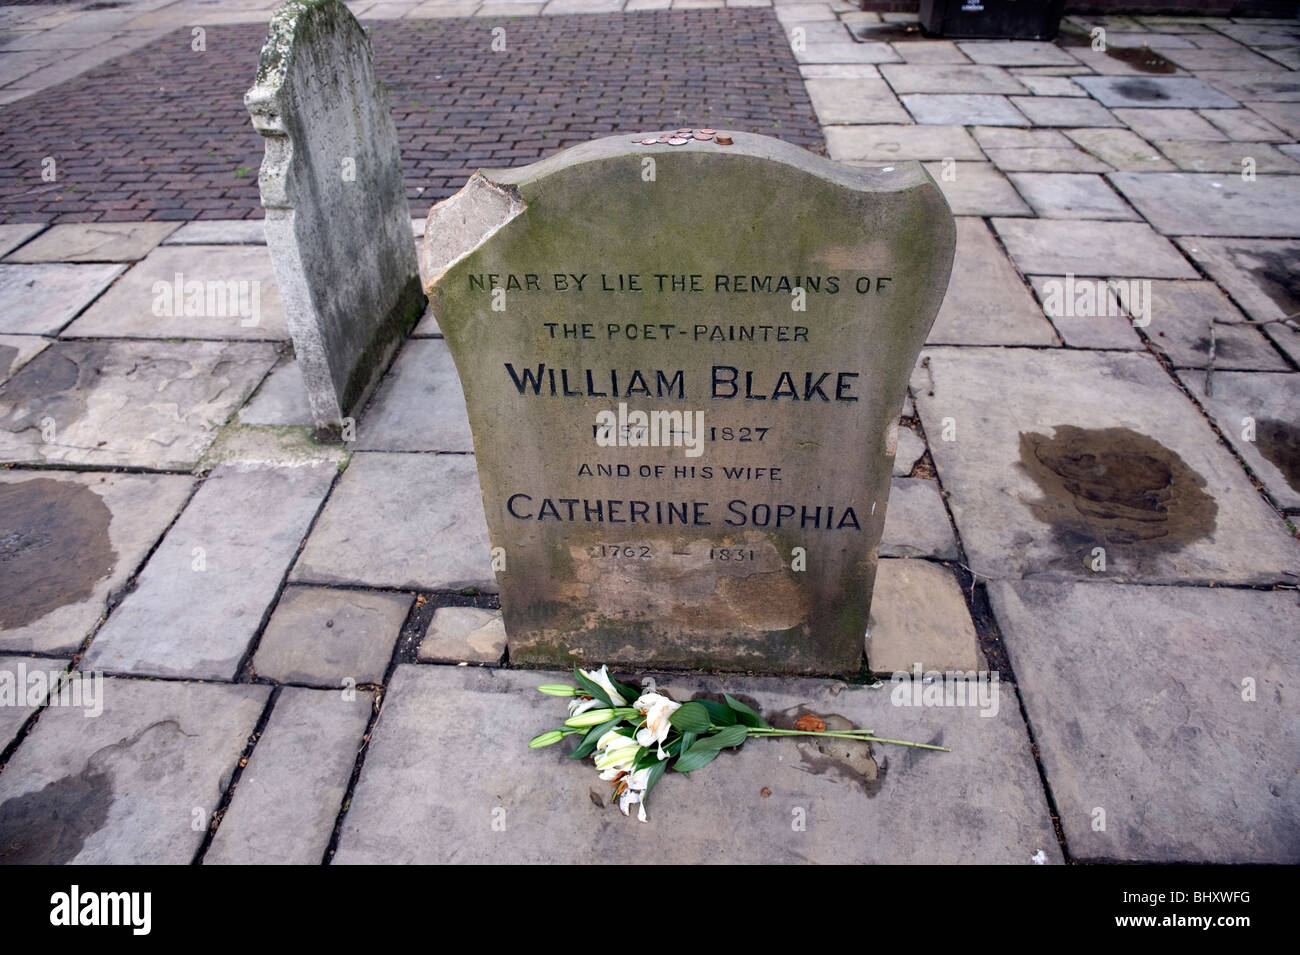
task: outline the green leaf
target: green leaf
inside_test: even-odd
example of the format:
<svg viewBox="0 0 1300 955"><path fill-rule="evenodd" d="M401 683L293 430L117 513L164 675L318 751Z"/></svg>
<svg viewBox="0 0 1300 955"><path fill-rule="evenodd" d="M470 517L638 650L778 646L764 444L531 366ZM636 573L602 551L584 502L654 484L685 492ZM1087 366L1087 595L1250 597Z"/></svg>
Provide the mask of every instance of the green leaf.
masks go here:
<svg viewBox="0 0 1300 955"><path fill-rule="evenodd" d="M575 678L586 694L603 702L606 706L613 707L615 705L603 688L593 681L588 678L575 665L574 670Z"/></svg>
<svg viewBox="0 0 1300 955"><path fill-rule="evenodd" d="M651 748L647 749L643 749L634 762L633 767L634 771L644 769L652 766L660 762L667 762L659 760L657 753L657 748Z"/></svg>
<svg viewBox="0 0 1300 955"><path fill-rule="evenodd" d="M717 749L734 747L742 745L748 737L748 728L740 723L725 728L701 741L695 745L707 744Z"/></svg>
<svg viewBox="0 0 1300 955"><path fill-rule="evenodd" d="M671 725L684 732L702 733L707 731L711 724L708 710L698 702L687 702L674 711L670 717Z"/></svg>
<svg viewBox="0 0 1300 955"><path fill-rule="evenodd" d="M734 724L738 721L735 712L725 704L717 701L709 700L700 700L698 701L709 712L712 723L719 726L729 726Z"/></svg>
<svg viewBox="0 0 1300 955"><path fill-rule="evenodd" d="M747 737L747 728L742 725L734 725L698 740L677 759L674 768L680 772L690 772L700 768L712 761L722 749L741 745Z"/></svg>
<svg viewBox="0 0 1300 955"><path fill-rule="evenodd" d="M592 728L586 735L576 749L568 756L572 759L583 759L593 752L600 737L620 723L622 718L615 718Z"/></svg>
<svg viewBox="0 0 1300 955"><path fill-rule="evenodd" d="M679 772L688 773L703 767L713 760L718 755L719 749L701 749L699 742L691 750L678 758L674 765L674 769Z"/></svg>
<svg viewBox="0 0 1300 955"><path fill-rule="evenodd" d="M690 749L698 738L698 733L687 731L681 733L679 740L679 752L685 752Z"/></svg>
<svg viewBox="0 0 1300 955"><path fill-rule="evenodd" d="M611 681L615 689L622 694L628 705L632 704L641 696L641 691L634 687L615 680L611 677Z"/></svg>
<svg viewBox="0 0 1300 955"><path fill-rule="evenodd" d="M769 724L755 711L747 705L724 693L724 698L727 704L736 714L739 722L747 726L761 728L768 728Z"/></svg>
<svg viewBox="0 0 1300 955"><path fill-rule="evenodd" d="M656 763L652 768L647 778L647 782L642 799L644 802L648 794L664 773L668 767L668 760L664 760Z"/></svg>

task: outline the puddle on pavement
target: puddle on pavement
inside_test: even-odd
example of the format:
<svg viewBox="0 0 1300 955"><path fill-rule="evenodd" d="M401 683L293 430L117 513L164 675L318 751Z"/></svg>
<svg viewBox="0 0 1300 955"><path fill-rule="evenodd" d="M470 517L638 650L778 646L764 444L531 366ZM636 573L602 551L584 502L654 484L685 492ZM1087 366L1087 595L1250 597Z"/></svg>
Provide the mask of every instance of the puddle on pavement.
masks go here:
<svg viewBox="0 0 1300 955"><path fill-rule="evenodd" d="M0 629L15 629L29 624L59 608L91 597L96 583L113 571L117 557L109 536L111 513L101 497L83 483L37 477L33 480L0 483Z"/></svg>
<svg viewBox="0 0 1300 955"><path fill-rule="evenodd" d="M1262 456L1279 470L1293 490L1300 492L1300 427L1292 423L1273 419L1259 419L1256 423L1256 445Z"/></svg>
<svg viewBox="0 0 1300 955"><path fill-rule="evenodd" d="M62 777L38 789L0 802L0 864L33 864L54 865L71 863L81 851L86 839L105 826L114 797L110 774L88 769L80 773Z"/></svg>
<svg viewBox="0 0 1300 955"><path fill-rule="evenodd" d="M1088 429L1060 424L1051 436L1034 432L1021 432L1019 467L1034 479L1043 497L1026 502L1034 517L1053 528L1060 549L1070 562L1089 567L1093 547L1120 547L1132 571L1145 570L1153 557L1183 548L1214 533L1218 508L1215 500L1205 491L1206 481L1174 452L1147 435L1125 428Z"/></svg>
<svg viewBox="0 0 1300 955"><path fill-rule="evenodd" d="M1289 261L1282 251L1263 250L1246 247L1231 247L1227 250L1234 263L1252 275L1258 288L1276 304L1283 314L1288 315L1300 311L1300 271L1294 267L1294 259L1300 247L1292 246L1288 250L1293 258Z"/></svg>
<svg viewBox="0 0 1300 955"><path fill-rule="evenodd" d="M1177 71L1178 66L1157 52L1145 46L1131 47L1117 47L1108 43L1104 51L1107 56L1144 73L1153 74L1171 74ZM1070 32L1062 32L1058 41L1060 46L1090 47L1092 42L1089 34ZM1158 91L1160 95L1150 95L1153 91L1148 87L1136 94L1124 90L1125 94L1135 99L1154 100L1168 98L1162 91Z"/></svg>
<svg viewBox="0 0 1300 955"><path fill-rule="evenodd" d="M797 740L796 744L801 760L800 770L813 775L830 775L834 778L858 787L869 797L874 797L880 789L885 773L884 764L878 764L868 743L830 738L806 738ZM839 715L813 714L813 711L800 707L791 722L806 714L819 716L829 730L844 730L854 728L854 724Z"/></svg>

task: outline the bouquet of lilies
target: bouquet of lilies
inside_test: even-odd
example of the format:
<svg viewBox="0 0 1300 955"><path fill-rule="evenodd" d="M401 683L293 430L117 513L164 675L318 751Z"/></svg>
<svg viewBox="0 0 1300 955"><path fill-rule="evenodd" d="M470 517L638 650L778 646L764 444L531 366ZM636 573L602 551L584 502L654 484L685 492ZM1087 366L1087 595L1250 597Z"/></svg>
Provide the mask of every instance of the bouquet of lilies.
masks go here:
<svg viewBox="0 0 1300 955"><path fill-rule="evenodd" d="M546 695L571 698L564 726L542 733L530 740L530 749L550 746L573 734L583 737L569 757L576 760L592 756L601 779L611 783L624 816L637 804L639 821L647 821L645 807L648 793L668 769L670 761L677 772L689 773L710 763L723 749L739 747L749 738L791 736L827 737L894 744L950 752L946 747L877 737L866 729L828 730L819 718L804 716L794 729L773 728L752 708L724 693L724 702L704 699L681 703L657 692L643 692L613 679L604 664L597 670L573 669L578 686L551 683L537 688Z"/></svg>

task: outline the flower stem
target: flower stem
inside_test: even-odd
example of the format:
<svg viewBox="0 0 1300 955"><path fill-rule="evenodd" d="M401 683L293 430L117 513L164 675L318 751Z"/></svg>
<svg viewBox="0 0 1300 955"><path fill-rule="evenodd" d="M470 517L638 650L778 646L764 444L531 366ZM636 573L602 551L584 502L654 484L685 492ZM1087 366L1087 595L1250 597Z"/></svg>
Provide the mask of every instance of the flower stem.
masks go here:
<svg viewBox="0 0 1300 955"><path fill-rule="evenodd" d="M936 745L877 737L871 734L871 730L828 731L806 731L771 728L750 728L747 735L758 737L803 736L839 738L868 742L877 742L945 752L951 752L950 748Z"/></svg>

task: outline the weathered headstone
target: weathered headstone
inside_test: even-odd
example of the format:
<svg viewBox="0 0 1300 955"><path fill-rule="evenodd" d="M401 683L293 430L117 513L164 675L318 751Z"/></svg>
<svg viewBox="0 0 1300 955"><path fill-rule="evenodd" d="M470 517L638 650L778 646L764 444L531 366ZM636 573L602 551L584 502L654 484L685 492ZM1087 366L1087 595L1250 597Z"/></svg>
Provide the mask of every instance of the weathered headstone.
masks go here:
<svg viewBox="0 0 1300 955"><path fill-rule="evenodd" d="M369 37L339 0L289 0L274 13L255 82L244 98L256 129L267 141L259 178L267 241L313 415L319 426L337 426L344 417L359 409L406 333L418 319L424 306L397 141L386 92L374 75Z"/></svg>
<svg viewBox="0 0 1300 955"><path fill-rule="evenodd" d="M918 163L876 170L841 166L774 139L739 132L701 131L661 143L659 134L595 140L521 169L481 173L429 214L424 253L430 299L464 385L512 661L541 664L616 663L842 674L859 669L895 448L897 420L913 364L943 298L954 249L954 224L940 191Z"/></svg>

